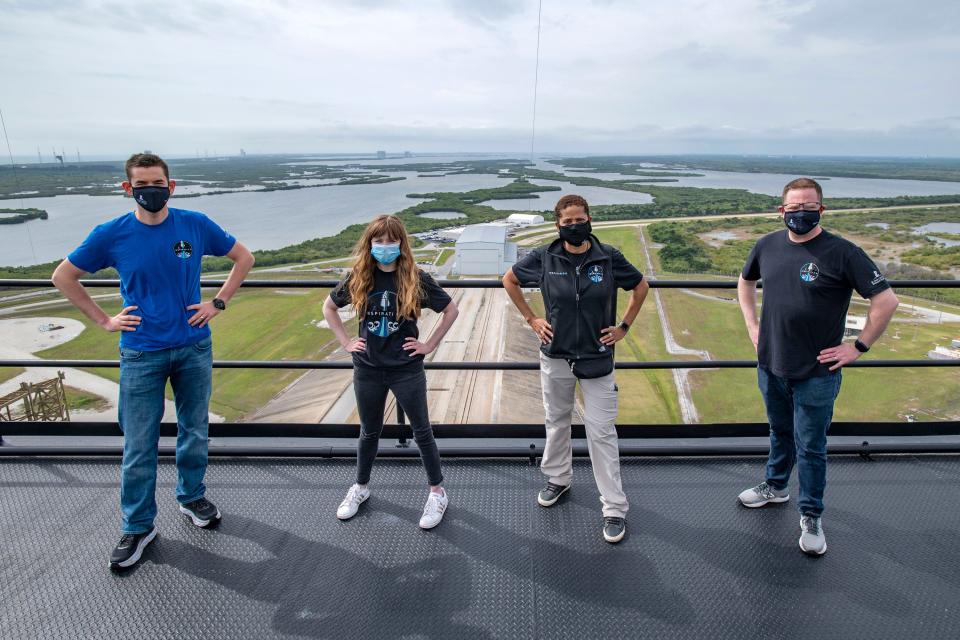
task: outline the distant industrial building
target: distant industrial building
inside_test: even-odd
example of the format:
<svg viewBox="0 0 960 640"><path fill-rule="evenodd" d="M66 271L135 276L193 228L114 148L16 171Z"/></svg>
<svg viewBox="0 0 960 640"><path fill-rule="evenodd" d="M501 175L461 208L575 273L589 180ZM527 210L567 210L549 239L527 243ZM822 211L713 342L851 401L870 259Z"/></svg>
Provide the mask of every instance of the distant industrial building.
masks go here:
<svg viewBox="0 0 960 640"><path fill-rule="evenodd" d="M386 151L382 150L378 150L376 156L377 154L377 159L385 159L386 157Z"/></svg>
<svg viewBox="0 0 960 640"><path fill-rule="evenodd" d="M536 214L513 213L507 217L507 222L515 226L520 227L540 224L544 224L544 216Z"/></svg>
<svg viewBox="0 0 960 640"><path fill-rule="evenodd" d="M460 275L500 275L517 261L517 244L507 241L508 226L503 225L481 224L467 226L457 239L454 272Z"/></svg>
<svg viewBox="0 0 960 640"><path fill-rule="evenodd" d="M938 345L932 350L928 352L928 358L942 360L960 360L960 340L953 339L950 347L946 347Z"/></svg>
<svg viewBox="0 0 960 640"><path fill-rule="evenodd" d="M847 314L845 321L844 337L859 337L865 327L866 321L866 316L857 316Z"/></svg>

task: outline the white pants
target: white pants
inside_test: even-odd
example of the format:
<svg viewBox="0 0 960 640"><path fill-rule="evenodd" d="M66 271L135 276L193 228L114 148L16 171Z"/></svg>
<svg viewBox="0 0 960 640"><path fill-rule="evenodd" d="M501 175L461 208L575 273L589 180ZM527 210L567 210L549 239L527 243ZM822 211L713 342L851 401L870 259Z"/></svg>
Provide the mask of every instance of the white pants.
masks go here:
<svg viewBox="0 0 960 640"><path fill-rule="evenodd" d="M584 420L589 454L604 516L625 517L629 505L622 488L617 435L615 425L618 409L617 391L613 372L603 377L579 380L584 399L585 411ZM552 484L569 485L572 480L572 460L571 419L577 381L566 360L546 357L541 351L540 356L541 383L545 413L546 441L541 469Z"/></svg>

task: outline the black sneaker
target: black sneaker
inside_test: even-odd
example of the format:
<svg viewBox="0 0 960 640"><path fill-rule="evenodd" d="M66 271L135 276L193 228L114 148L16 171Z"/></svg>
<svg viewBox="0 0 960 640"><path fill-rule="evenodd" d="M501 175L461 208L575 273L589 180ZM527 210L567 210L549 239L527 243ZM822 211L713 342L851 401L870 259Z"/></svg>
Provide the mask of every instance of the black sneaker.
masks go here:
<svg viewBox="0 0 960 640"><path fill-rule="evenodd" d="M625 519L621 517L604 517L603 535L605 540L610 543L617 543L624 537L626 529L625 523Z"/></svg>
<svg viewBox="0 0 960 640"><path fill-rule="evenodd" d="M199 499L189 503L179 505L180 512L188 516L196 526L201 528L208 527L211 523L221 520L221 513L215 505L204 498Z"/></svg>
<svg viewBox="0 0 960 640"><path fill-rule="evenodd" d="M560 485L548 482L545 488L538 493L538 503L544 507L549 507L556 503L562 495L568 491L571 485Z"/></svg>
<svg viewBox="0 0 960 640"><path fill-rule="evenodd" d="M152 527L149 531L137 534L124 534L111 554L109 564L109 568L113 570L121 570L131 567L139 561L145 549L149 543L153 541L157 534L157 527Z"/></svg>

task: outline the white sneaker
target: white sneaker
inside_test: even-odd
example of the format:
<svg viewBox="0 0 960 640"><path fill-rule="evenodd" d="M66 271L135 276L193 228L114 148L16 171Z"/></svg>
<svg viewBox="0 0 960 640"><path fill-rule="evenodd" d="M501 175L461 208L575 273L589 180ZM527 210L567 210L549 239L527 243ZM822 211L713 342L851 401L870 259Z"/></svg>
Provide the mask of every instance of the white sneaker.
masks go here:
<svg viewBox="0 0 960 640"><path fill-rule="evenodd" d="M431 491L426 502L419 525L423 529L431 529L438 525L441 521L448 505L448 498L444 489L442 495Z"/></svg>
<svg viewBox="0 0 960 640"><path fill-rule="evenodd" d="M360 485L354 484L349 489L344 499L338 507L336 515L339 520L346 520L351 518L357 513L359 506L369 498L370 492L366 486L361 487Z"/></svg>
<svg viewBox="0 0 960 640"><path fill-rule="evenodd" d="M823 555L827 549L827 545L823 531L821 518L807 515L801 516L801 535L799 539L799 545L802 551L809 555Z"/></svg>

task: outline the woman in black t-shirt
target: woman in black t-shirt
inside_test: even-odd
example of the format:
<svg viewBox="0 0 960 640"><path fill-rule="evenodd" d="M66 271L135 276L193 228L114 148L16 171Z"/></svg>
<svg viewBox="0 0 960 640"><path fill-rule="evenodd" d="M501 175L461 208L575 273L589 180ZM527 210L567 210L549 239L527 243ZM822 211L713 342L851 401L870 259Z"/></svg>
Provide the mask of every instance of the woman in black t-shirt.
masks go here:
<svg viewBox="0 0 960 640"><path fill-rule="evenodd" d="M450 297L432 278L417 267L404 226L397 216L381 215L369 224L354 249L354 267L331 293L323 306L324 317L344 349L352 355L354 366L353 384L361 427L358 449L357 479L338 508L337 517L342 520L351 519L370 494L368 484L383 424L387 392L391 391L409 421L428 476L430 491L420 523L421 528L430 529L439 524L449 502L443 487L440 458L429 421L423 358L436 348L457 317L457 307ZM417 321L424 306L442 314L441 321L426 342L420 342ZM359 319L359 336L348 337L338 309L352 303Z"/></svg>

